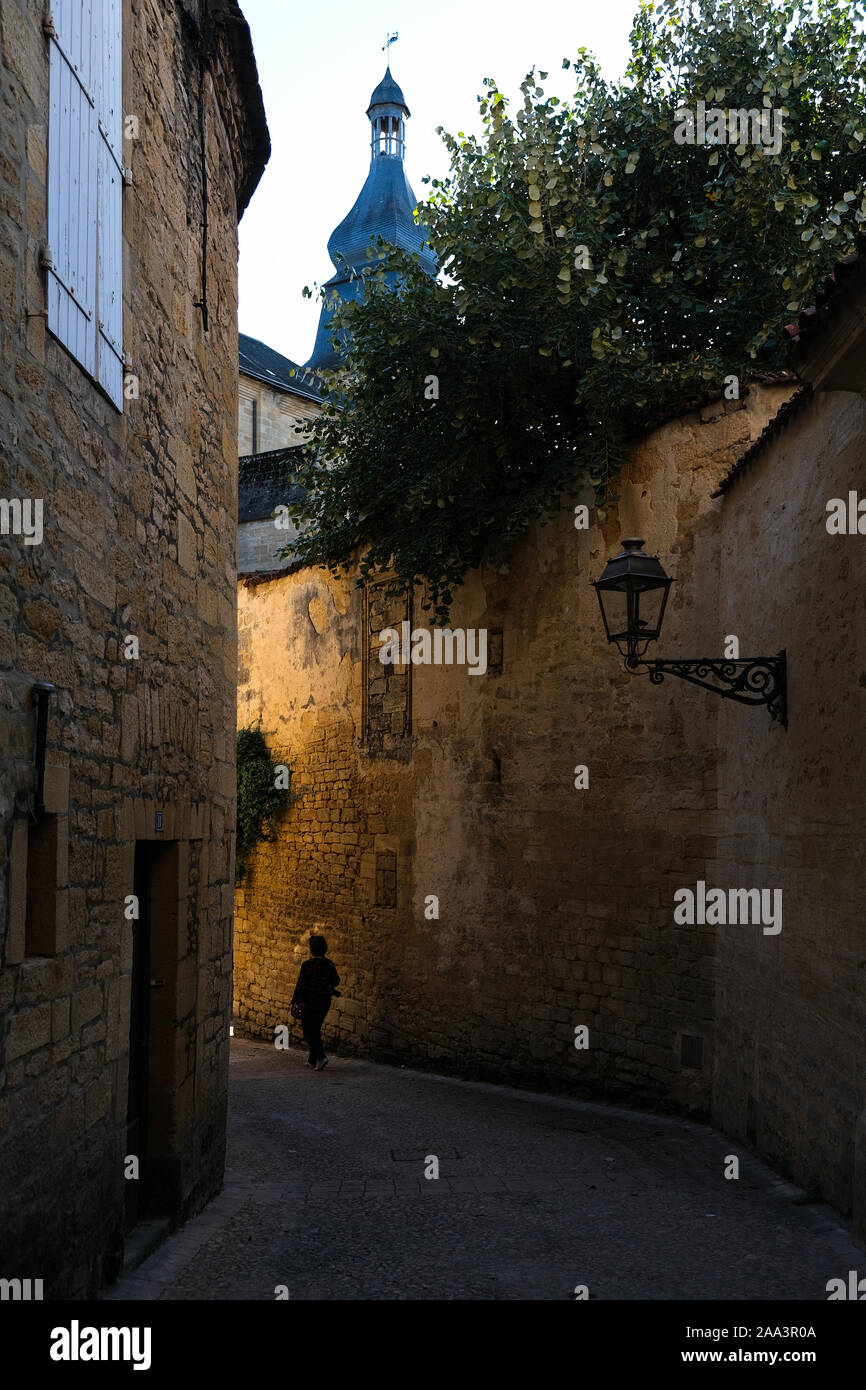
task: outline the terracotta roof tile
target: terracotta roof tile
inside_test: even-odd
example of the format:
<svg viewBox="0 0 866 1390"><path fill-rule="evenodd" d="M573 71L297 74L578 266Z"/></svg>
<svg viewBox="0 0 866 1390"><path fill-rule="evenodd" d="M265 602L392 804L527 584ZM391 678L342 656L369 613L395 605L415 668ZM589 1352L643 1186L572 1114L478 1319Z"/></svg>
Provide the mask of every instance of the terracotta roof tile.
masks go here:
<svg viewBox="0 0 866 1390"><path fill-rule="evenodd" d="M793 417L799 412L812 396L812 387L810 383L802 383L790 398L782 404L776 414L749 448L736 462L721 481L717 489L711 495L712 499L723 496L730 488L740 475L771 440L783 431Z"/></svg>

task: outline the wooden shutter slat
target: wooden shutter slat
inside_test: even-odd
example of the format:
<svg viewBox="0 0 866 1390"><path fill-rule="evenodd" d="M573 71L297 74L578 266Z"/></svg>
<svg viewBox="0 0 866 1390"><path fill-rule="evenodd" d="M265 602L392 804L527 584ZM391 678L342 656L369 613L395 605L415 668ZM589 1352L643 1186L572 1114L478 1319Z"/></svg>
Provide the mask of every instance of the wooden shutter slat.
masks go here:
<svg viewBox="0 0 866 1390"><path fill-rule="evenodd" d="M49 190L49 245L54 266L48 272L48 326L121 410L123 401L122 193L122 0L53 0L54 33L50 49Z"/></svg>
<svg viewBox="0 0 866 1390"><path fill-rule="evenodd" d="M48 241L54 265L49 271L48 326L91 375L95 372L95 271L91 245L96 204L95 171L92 155L95 114L83 87L60 45L52 40L50 52L49 174Z"/></svg>
<svg viewBox="0 0 866 1390"><path fill-rule="evenodd" d="M121 78L122 27L121 0L102 0L102 61L98 111L98 246L97 273L98 335L97 344L99 381L116 405L122 409L123 391L122 252L122 163L118 154L122 129Z"/></svg>

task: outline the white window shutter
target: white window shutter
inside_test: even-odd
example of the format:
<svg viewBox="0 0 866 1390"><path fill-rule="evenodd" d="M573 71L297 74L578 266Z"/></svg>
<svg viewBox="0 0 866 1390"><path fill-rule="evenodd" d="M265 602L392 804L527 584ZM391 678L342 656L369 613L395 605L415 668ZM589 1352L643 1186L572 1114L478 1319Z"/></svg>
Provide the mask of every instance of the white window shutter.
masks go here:
<svg viewBox="0 0 866 1390"><path fill-rule="evenodd" d="M101 7L103 22L103 61L98 106L98 214L97 304L98 316L97 349L97 373L100 384L117 406L122 409L123 393L122 203L123 183L122 148L122 31L121 0L102 0Z"/></svg>
<svg viewBox="0 0 866 1390"><path fill-rule="evenodd" d="M52 260L48 273L48 327L92 376L96 372L96 325L97 121L92 91L92 0L57 0L53 8L55 35L51 40L50 67L48 242Z"/></svg>
<svg viewBox="0 0 866 1390"><path fill-rule="evenodd" d="M122 291L122 37L121 0L55 0L52 9L55 33L51 40L48 205L48 240L53 263L48 272L48 327L121 410L123 402Z"/></svg>

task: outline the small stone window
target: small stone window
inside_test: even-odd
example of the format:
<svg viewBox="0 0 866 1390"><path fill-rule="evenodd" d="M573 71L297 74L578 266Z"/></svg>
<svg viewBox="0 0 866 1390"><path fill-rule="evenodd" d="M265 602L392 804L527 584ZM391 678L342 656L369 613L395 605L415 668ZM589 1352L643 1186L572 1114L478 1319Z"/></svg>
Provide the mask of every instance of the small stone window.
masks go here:
<svg viewBox="0 0 866 1390"><path fill-rule="evenodd" d="M413 607L411 594L390 595L386 581L365 587L363 616L364 664L362 727L362 743L368 753L377 756L409 757L412 743L412 662L404 664L383 664L379 657L382 642L381 633L387 628L401 635L412 627Z"/></svg>
<svg viewBox="0 0 866 1390"><path fill-rule="evenodd" d="M58 898L57 866L58 844L58 815L44 815L38 823L29 827L27 852L25 942L26 955L51 956L57 954Z"/></svg>
<svg viewBox="0 0 866 1390"><path fill-rule="evenodd" d="M376 907L397 908L397 873L396 852L385 851L376 854Z"/></svg>

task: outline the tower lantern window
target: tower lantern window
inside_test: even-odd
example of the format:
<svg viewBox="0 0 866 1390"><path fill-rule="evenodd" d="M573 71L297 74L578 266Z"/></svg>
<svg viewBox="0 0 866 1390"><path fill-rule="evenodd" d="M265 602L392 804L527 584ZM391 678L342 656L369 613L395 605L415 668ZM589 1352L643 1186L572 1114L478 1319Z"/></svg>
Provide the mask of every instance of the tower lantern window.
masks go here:
<svg viewBox="0 0 866 1390"><path fill-rule="evenodd" d="M373 122L373 151L374 157L385 156L403 158L405 150L404 124L401 115L385 115L377 116Z"/></svg>

